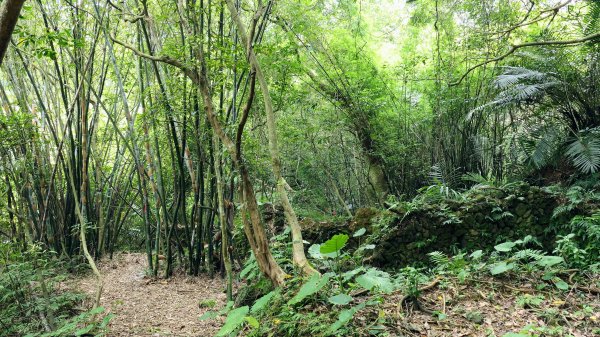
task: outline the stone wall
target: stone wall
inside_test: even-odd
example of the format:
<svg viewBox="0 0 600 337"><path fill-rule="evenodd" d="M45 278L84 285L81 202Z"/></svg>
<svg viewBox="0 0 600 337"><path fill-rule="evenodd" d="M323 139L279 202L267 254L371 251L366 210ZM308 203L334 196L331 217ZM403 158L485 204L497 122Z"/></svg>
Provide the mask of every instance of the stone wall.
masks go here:
<svg viewBox="0 0 600 337"><path fill-rule="evenodd" d="M400 209L396 210L390 225L382 227L381 232L371 238L377 246L370 259L375 266L397 267L418 261L428 261L427 254L433 251L441 251L448 254L454 254L459 250L473 251L479 249L488 249L499 243L523 238L528 235L536 237L542 244L544 249L551 251L556 235L554 223L562 219L552 219L553 210L560 204L556 196L546 192L541 188L525 184L521 184L507 189L490 188L474 189L464 194L465 198L458 200L447 200L430 204L424 204L410 212Z"/></svg>
<svg viewBox="0 0 600 337"><path fill-rule="evenodd" d="M359 228L366 228L369 235L368 242L377 245L372 255L367 257L370 263L382 267L402 267L418 261L429 261L427 254L434 251L441 251L451 255L459 250L473 251L479 249L490 249L496 244L510 240L521 239L528 235L535 236L545 249L552 252L557 233L557 223L566 223L573 215L590 213L590 209L598 209L597 205L588 206L584 209L575 208L570 212L557 219L552 217L554 209L565 202L560 196L548 192L542 188L521 183L502 188L484 187L472 189L462 194L463 198L453 199L423 199L409 203L402 203L390 211L370 209L359 209L353 220L332 222L325 221L317 222L305 218L302 222L304 238L311 243L321 243L338 233L352 234ZM351 237L350 248L357 246Z"/></svg>

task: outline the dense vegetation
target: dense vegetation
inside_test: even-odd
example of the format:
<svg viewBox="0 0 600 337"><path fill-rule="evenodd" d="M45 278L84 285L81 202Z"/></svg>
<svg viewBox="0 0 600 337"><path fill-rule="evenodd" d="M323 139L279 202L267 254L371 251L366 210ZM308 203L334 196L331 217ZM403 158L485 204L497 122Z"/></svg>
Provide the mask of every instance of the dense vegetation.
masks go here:
<svg viewBox="0 0 600 337"><path fill-rule="evenodd" d="M441 327L436 336L457 336L464 333L485 336L590 336L600 333L600 67L600 3L596 1L392 0L329 0L275 1L193 0L160 2L129 0L98 2L0 0L0 336L110 335L110 320L115 316L100 305L103 288L109 287L97 263L125 251L144 252L147 278L154 279L206 275L224 278L228 305L202 314L201 320L226 317L217 335L285 336L346 335L430 336L430 320ZM96 295L86 299L72 284L86 272L95 275ZM519 310L512 327L494 325L503 318L487 310L492 307ZM472 295L488 302L486 308L460 307ZM199 308L212 308L216 302L205 298ZM517 316L532 318L536 324L525 324ZM420 318L426 329L409 322Z"/></svg>

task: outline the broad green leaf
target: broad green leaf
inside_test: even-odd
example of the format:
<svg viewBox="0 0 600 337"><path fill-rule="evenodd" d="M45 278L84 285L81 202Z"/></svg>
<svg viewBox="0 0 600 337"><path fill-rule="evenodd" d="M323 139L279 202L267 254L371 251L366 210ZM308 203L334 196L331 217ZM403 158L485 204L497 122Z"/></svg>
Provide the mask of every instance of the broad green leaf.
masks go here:
<svg viewBox="0 0 600 337"><path fill-rule="evenodd" d="M553 279L553 282L556 287L557 288L564 291L569 290L569 285L564 281L558 277L557 277Z"/></svg>
<svg viewBox="0 0 600 337"><path fill-rule="evenodd" d="M347 234L335 234L332 238L328 240L320 246L320 250L319 250L321 254L334 254L338 255L341 250L346 244L349 238Z"/></svg>
<svg viewBox="0 0 600 337"><path fill-rule="evenodd" d="M353 299L352 297L346 294L342 293L337 295L329 297L328 300L331 303L335 305L345 305L351 302Z"/></svg>
<svg viewBox="0 0 600 337"><path fill-rule="evenodd" d="M342 278L343 282L346 282L351 279L358 274L365 271L366 270L365 267L361 266L361 267L356 268L348 271L342 274Z"/></svg>
<svg viewBox="0 0 600 337"><path fill-rule="evenodd" d="M302 301L307 297L314 294L324 287L328 282L332 274L328 273L321 275L314 273L310 278L307 283L304 284L293 298L288 301L288 305L293 305L298 303Z"/></svg>
<svg viewBox="0 0 600 337"><path fill-rule="evenodd" d="M357 283L366 289L370 291L377 289L385 293L389 293L393 291L394 287L389 274L385 272L373 268L368 270L365 274L359 276L355 279Z"/></svg>
<svg viewBox="0 0 600 337"><path fill-rule="evenodd" d="M338 317L338 320L333 324L332 324L327 332L329 335L333 334L338 330L349 322L353 317L355 313L362 309L366 306L365 302L362 303L349 309L341 311Z"/></svg>
<svg viewBox="0 0 600 337"><path fill-rule="evenodd" d="M550 267L563 262L565 260L561 257L557 256L544 256L539 260L538 259L537 264L543 267Z"/></svg>
<svg viewBox="0 0 600 337"><path fill-rule="evenodd" d="M245 319L248 324L254 328L257 329L261 326L260 325L257 319L251 316L246 316Z"/></svg>
<svg viewBox="0 0 600 337"><path fill-rule="evenodd" d="M555 273L553 272L547 272L542 275L542 280L547 281L551 280L555 277Z"/></svg>
<svg viewBox="0 0 600 337"><path fill-rule="evenodd" d="M530 336L528 334L524 334L520 333L508 332L510 333L506 333L501 337L526 337Z"/></svg>
<svg viewBox="0 0 600 337"><path fill-rule="evenodd" d="M250 273L252 271L256 268L256 265L252 264L248 264L240 273L240 278L246 278Z"/></svg>
<svg viewBox="0 0 600 337"><path fill-rule="evenodd" d="M511 270L514 269L514 263L509 263L502 261L491 266L491 267L490 271L492 275L497 275Z"/></svg>
<svg viewBox="0 0 600 337"><path fill-rule="evenodd" d="M257 300L255 302L252 306L250 310L251 313L256 313L261 311L270 301L273 296L277 294L278 290L276 289L263 296Z"/></svg>
<svg viewBox="0 0 600 337"><path fill-rule="evenodd" d="M375 249L376 245L372 244L366 244L368 245L363 245L358 248L357 251L358 252L360 252L366 250L371 250Z"/></svg>
<svg viewBox="0 0 600 337"><path fill-rule="evenodd" d="M499 244L494 247L497 251L504 252L508 252L512 250L512 248L517 244L514 242L506 242Z"/></svg>
<svg viewBox="0 0 600 337"><path fill-rule="evenodd" d="M353 237L359 237L363 236L366 232L366 229L364 228L360 228L360 229L356 231L353 235Z"/></svg>
<svg viewBox="0 0 600 337"><path fill-rule="evenodd" d="M111 314L106 315L103 319L100 325L99 326L100 329L102 329L106 328L112 319L115 315L111 313Z"/></svg>
<svg viewBox="0 0 600 337"><path fill-rule="evenodd" d="M228 335L243 324L247 313L249 312L249 306L243 306L230 311L226 319L224 324L217 334L216 337L223 337Z"/></svg>
<svg viewBox="0 0 600 337"><path fill-rule="evenodd" d="M308 250L309 254L312 258L320 260L324 258L324 256L320 253L320 249L321 245L319 244L314 244L310 246Z"/></svg>
<svg viewBox="0 0 600 337"><path fill-rule="evenodd" d="M477 250L470 254L470 257L474 259L478 259L482 257L483 253L482 250Z"/></svg>

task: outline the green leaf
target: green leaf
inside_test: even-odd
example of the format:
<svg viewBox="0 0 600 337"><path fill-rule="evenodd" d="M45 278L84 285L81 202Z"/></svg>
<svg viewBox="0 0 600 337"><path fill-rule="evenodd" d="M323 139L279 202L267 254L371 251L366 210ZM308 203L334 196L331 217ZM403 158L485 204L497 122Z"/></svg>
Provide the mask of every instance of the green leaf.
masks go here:
<svg viewBox="0 0 600 337"><path fill-rule="evenodd" d="M327 332L329 334L333 334L343 326L347 324L353 317L355 313L362 309L366 306L365 302L362 303L349 309L341 311L338 317L338 320L333 324L332 324Z"/></svg>
<svg viewBox="0 0 600 337"><path fill-rule="evenodd" d="M528 334L516 333L512 332L508 332L501 336L504 337L526 337L530 336Z"/></svg>
<svg viewBox="0 0 600 337"><path fill-rule="evenodd" d="M514 269L514 263L508 263L504 261L502 261L491 266L491 267L490 271L492 275L497 275L511 270Z"/></svg>
<svg viewBox="0 0 600 337"><path fill-rule="evenodd" d="M600 139L592 134L581 136L567 146L566 154L571 160L574 165L582 172L591 174L600 170Z"/></svg>
<svg viewBox="0 0 600 337"><path fill-rule="evenodd" d="M370 291L377 289L385 293L389 293L394 290L394 286L391 281L390 275L388 273L378 270L374 268L370 268L365 274L359 276L355 279L357 283L366 289Z"/></svg>
<svg viewBox="0 0 600 337"><path fill-rule="evenodd" d="M96 307L89 311L88 313L91 315L96 315L101 313L104 312L105 308L101 306L100 307Z"/></svg>
<svg viewBox="0 0 600 337"><path fill-rule="evenodd" d="M477 250L470 254L470 257L474 259L478 259L482 257L483 253L482 250Z"/></svg>
<svg viewBox="0 0 600 337"><path fill-rule="evenodd" d="M366 232L366 229L364 228L360 228L360 229L356 231L353 235L353 237L359 237L363 236Z"/></svg>
<svg viewBox="0 0 600 337"><path fill-rule="evenodd" d="M339 294L334 296L329 297L328 300L331 303L335 305L345 305L351 302L353 299L352 297L346 294L342 293Z"/></svg>
<svg viewBox="0 0 600 337"><path fill-rule="evenodd" d="M494 247L497 251L502 252L508 252L512 250L512 248L517 244L513 242L508 241L510 242L505 242L497 245Z"/></svg>
<svg viewBox="0 0 600 337"><path fill-rule="evenodd" d="M245 319L248 324L254 328L257 329L261 326L260 325L257 319L251 316L246 316Z"/></svg>
<svg viewBox="0 0 600 337"><path fill-rule="evenodd" d="M348 281L358 274L365 271L366 270L365 267L361 266L361 267L356 268L343 273L342 276L343 283Z"/></svg>
<svg viewBox="0 0 600 337"><path fill-rule="evenodd" d="M263 296L257 300L255 302L252 306L250 310L251 313L255 313L259 312L268 304L272 297L278 293L278 290L276 289Z"/></svg>
<svg viewBox="0 0 600 337"><path fill-rule="evenodd" d="M320 253L320 249L321 245L319 244L314 244L310 246L308 250L309 254L312 258L320 260L324 258L324 256Z"/></svg>
<svg viewBox="0 0 600 337"><path fill-rule="evenodd" d="M76 331L74 333L75 336L80 336L89 333L95 326L92 324L91 324L84 327L83 328Z"/></svg>
<svg viewBox="0 0 600 337"><path fill-rule="evenodd" d="M338 255L341 250L346 244L349 238L347 234L335 234L332 238L328 240L320 246L319 252L324 255L327 254L333 254Z"/></svg>
<svg viewBox="0 0 600 337"><path fill-rule="evenodd" d="M221 337L227 336L231 333L236 329L241 326L245 319L246 315L249 311L249 306L243 306L230 311L225 321L225 323L219 331L216 336Z"/></svg>
<svg viewBox="0 0 600 337"><path fill-rule="evenodd" d="M99 326L100 329L102 329L106 328L112 319L115 315L111 313L111 314L106 315L103 319L100 325Z"/></svg>
<svg viewBox="0 0 600 337"><path fill-rule="evenodd" d="M230 311L233 307L235 303L233 302L235 301L228 301L226 305L220 310L218 312L219 315L222 315Z"/></svg>
<svg viewBox="0 0 600 337"><path fill-rule="evenodd" d="M293 305L299 303L309 296L316 293L326 285L329 281L331 274L327 273L321 276L315 273L310 278L307 283L304 284L293 298L288 301L288 305Z"/></svg>
<svg viewBox="0 0 600 337"><path fill-rule="evenodd" d="M557 288L564 291L569 290L569 285L564 281L558 277L557 277L553 279L553 282L556 287Z"/></svg>
<svg viewBox="0 0 600 337"><path fill-rule="evenodd" d="M538 259L537 264L543 267L550 267L563 262L565 260L561 257L557 256L544 256L539 260Z"/></svg>
<svg viewBox="0 0 600 337"><path fill-rule="evenodd" d="M547 272L542 275L542 280L547 281L551 280L555 277L555 273L553 272Z"/></svg>
<svg viewBox="0 0 600 337"><path fill-rule="evenodd" d="M218 316L219 316L218 312L212 311L207 311L199 317L199 320L202 321L204 320L216 318Z"/></svg>

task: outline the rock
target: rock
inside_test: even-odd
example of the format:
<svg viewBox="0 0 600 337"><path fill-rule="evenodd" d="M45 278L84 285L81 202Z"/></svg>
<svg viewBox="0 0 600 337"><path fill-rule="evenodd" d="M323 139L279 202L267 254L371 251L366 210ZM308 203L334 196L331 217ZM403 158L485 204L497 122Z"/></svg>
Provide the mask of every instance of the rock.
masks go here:
<svg viewBox="0 0 600 337"><path fill-rule="evenodd" d="M523 203L519 203L516 208L514 213L519 217L521 217L526 213L528 209L527 205Z"/></svg>

